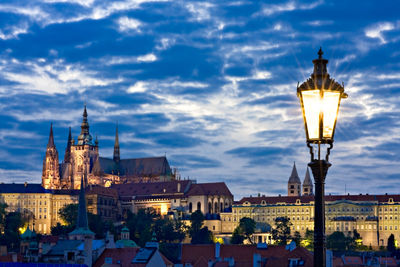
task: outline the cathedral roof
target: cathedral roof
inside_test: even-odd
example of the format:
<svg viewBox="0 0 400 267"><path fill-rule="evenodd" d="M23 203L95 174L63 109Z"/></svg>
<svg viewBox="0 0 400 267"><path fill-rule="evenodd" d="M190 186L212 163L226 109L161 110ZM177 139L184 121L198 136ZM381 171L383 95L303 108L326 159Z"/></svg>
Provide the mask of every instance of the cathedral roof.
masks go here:
<svg viewBox="0 0 400 267"><path fill-rule="evenodd" d="M121 159L118 165L113 159L99 157L98 161L94 164L93 171L97 176L103 173L108 174L118 174L122 176L144 177L148 177L167 176L172 174L170 166L165 156L163 157L140 158L132 159Z"/></svg>
<svg viewBox="0 0 400 267"><path fill-rule="evenodd" d="M301 184L300 178L299 178L296 167L295 162L293 165L291 176L290 175L288 183L296 183Z"/></svg>
<svg viewBox="0 0 400 267"><path fill-rule="evenodd" d="M307 169L305 177L303 184L303 186L308 186L312 185L312 181L310 175L308 167L307 168Z"/></svg>

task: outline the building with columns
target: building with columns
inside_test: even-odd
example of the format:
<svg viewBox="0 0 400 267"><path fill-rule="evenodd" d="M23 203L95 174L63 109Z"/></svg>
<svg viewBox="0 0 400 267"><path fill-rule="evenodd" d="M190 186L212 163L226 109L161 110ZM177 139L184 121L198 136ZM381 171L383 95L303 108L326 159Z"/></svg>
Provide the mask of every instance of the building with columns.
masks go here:
<svg viewBox="0 0 400 267"><path fill-rule="evenodd" d="M88 113L85 105L84 110L80 133L76 142L72 135L70 127L63 162L59 163L58 152L54 142L53 125L50 126L50 133L45 156L43 161L42 182L42 186L46 189L80 189L80 178L87 174L84 184L85 186L91 184L109 187L113 184L118 184L136 182L153 182L174 180L175 176L172 172L169 164L165 156L161 157L125 159L120 159L120 150L118 132L118 125L116 129L113 158L111 159L99 156L99 143L96 137L94 141L89 130Z"/></svg>

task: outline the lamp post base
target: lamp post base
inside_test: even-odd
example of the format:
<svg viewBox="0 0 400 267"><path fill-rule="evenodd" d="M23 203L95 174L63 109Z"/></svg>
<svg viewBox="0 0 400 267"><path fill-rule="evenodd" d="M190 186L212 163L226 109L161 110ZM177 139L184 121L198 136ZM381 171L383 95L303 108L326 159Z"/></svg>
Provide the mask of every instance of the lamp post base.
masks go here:
<svg viewBox="0 0 400 267"><path fill-rule="evenodd" d="M331 165L328 161L324 160L314 160L307 165L311 168L314 177L315 185L314 210L314 266L319 267L326 267L326 250L325 227L325 209L324 194L325 180L328 169Z"/></svg>

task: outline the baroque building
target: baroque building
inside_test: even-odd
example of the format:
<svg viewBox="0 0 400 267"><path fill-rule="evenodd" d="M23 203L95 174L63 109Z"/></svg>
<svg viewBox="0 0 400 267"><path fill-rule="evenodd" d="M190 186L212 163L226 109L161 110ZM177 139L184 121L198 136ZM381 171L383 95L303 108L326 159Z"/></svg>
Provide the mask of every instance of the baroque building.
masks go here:
<svg viewBox="0 0 400 267"><path fill-rule="evenodd" d="M80 189L80 178L85 176L84 186L91 185L99 185L108 187L114 184L118 184L136 182L154 182L175 180L175 176L172 172L166 157L141 158L133 159L120 159L120 152L118 130L118 125L116 129L113 158L111 159L99 156L99 143L97 139L93 140L89 130L88 115L87 110L85 105L83 113L83 119L81 125L81 131L76 143L72 136L70 127L63 163L59 163L58 152L54 143L53 128L51 124L49 139L43 164L42 181L42 186L46 189Z"/></svg>

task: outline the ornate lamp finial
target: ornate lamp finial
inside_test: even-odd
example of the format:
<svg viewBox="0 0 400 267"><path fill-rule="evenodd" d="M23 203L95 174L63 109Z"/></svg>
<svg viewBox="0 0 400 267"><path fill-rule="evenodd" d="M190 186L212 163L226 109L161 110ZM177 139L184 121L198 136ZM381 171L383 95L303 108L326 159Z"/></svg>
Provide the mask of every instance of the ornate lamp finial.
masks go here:
<svg viewBox="0 0 400 267"><path fill-rule="evenodd" d="M322 59L323 51L322 52L322 48L321 46L318 52L319 58L320 59Z"/></svg>

